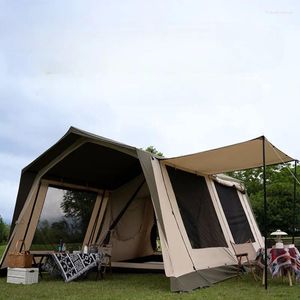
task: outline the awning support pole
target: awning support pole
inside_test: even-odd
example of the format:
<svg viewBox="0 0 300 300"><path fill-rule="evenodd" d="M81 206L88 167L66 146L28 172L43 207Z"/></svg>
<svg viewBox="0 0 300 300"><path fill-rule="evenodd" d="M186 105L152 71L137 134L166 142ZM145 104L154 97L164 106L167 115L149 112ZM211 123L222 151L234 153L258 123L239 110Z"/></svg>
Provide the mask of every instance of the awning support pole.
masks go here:
<svg viewBox="0 0 300 300"><path fill-rule="evenodd" d="M268 235L267 216L267 202L266 183L266 166L265 147L265 138L263 135L263 181L264 201L264 248L265 256L264 265L264 269L265 277L264 275L265 280L264 284L266 291L268 286L267 282L267 239Z"/></svg>
<svg viewBox="0 0 300 300"><path fill-rule="evenodd" d="M293 221L292 238L292 244L296 243L295 242L295 235L296 217L296 187L297 181L296 183L297 177L297 160L295 160L294 163L294 182L293 180L294 188L293 206Z"/></svg>

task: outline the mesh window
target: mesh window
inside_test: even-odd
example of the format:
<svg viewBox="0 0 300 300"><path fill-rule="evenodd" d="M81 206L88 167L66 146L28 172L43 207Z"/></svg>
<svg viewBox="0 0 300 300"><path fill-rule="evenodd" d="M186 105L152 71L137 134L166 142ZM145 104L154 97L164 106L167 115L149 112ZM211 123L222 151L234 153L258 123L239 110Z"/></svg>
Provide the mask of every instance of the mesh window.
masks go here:
<svg viewBox="0 0 300 300"><path fill-rule="evenodd" d="M215 184L220 201L225 215L232 234L234 239L234 242L238 244L247 242L248 240L255 241L247 218L243 208L240 201L236 188L232 187L225 186L215 182Z"/></svg>
<svg viewBox="0 0 300 300"><path fill-rule="evenodd" d="M33 250L57 250L60 243L65 243L68 250L78 250L82 243L86 232L97 195L96 193L76 190L70 190L53 187L49 187L46 196L44 204L36 230L31 248Z"/></svg>
<svg viewBox="0 0 300 300"><path fill-rule="evenodd" d="M204 177L193 174L167 166L167 169L176 198L185 228L191 244L193 248L220 247L228 247L225 239L213 205L211 197Z"/></svg>

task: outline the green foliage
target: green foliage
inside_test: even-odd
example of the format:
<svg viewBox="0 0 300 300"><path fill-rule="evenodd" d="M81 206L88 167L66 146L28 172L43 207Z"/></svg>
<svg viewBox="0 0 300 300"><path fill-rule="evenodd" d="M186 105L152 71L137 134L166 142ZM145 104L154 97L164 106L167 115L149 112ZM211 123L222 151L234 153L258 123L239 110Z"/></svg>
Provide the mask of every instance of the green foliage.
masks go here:
<svg viewBox="0 0 300 300"><path fill-rule="evenodd" d="M294 171L289 164L287 165L271 166L266 168L266 180L268 211L268 225L269 233L279 228L291 234L293 230L293 220L294 212L293 208L294 190L294 180L291 174ZM264 212L263 189L263 172L262 168L253 169L242 171L232 172L227 175L229 175L243 181L246 187L259 227L263 229ZM300 196L300 189L298 185L297 190L296 199L295 216L296 216L295 223L296 230L300 230L300 221L299 216L300 206L299 202ZM297 167L297 173L299 173L299 171Z"/></svg>
<svg viewBox="0 0 300 300"><path fill-rule="evenodd" d="M9 234L10 226L4 222L1 216L0 217L0 244L2 243L6 243L8 239Z"/></svg>
<svg viewBox="0 0 300 300"><path fill-rule="evenodd" d="M159 151L153 146L149 146L144 150L146 151L161 157L164 157L163 153Z"/></svg>
<svg viewBox="0 0 300 300"><path fill-rule="evenodd" d="M82 223L82 227L86 229L90 220L90 217L95 203L96 195L93 193L82 191L77 191L75 192L71 190L67 190L63 196L63 200L61 204L61 207L64 213L66 218L72 218L72 219Z"/></svg>
<svg viewBox="0 0 300 300"><path fill-rule="evenodd" d="M0 260L5 250L6 246L7 245L0 245Z"/></svg>
<svg viewBox="0 0 300 300"><path fill-rule="evenodd" d="M67 250L78 250L78 244L82 243L84 235L86 231L94 205L96 197L95 193L74 190L65 190L62 199L56 199L61 200L60 205L63 214L57 216L56 220L51 222L46 219L40 219L36 230L31 249L48 250L56 250L61 239L67 246Z"/></svg>

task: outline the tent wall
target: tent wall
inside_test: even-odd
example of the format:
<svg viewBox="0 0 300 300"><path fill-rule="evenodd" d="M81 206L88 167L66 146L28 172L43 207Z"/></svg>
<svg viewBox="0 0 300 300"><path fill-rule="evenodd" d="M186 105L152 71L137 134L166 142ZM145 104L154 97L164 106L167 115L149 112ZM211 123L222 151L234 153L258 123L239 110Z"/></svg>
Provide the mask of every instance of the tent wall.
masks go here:
<svg viewBox="0 0 300 300"><path fill-rule="evenodd" d="M30 191L32 185L36 176L36 173L32 172L26 172L21 174L20 182L17 196L16 203L13 215L10 231L10 235L12 234L15 224L23 208L25 202Z"/></svg>
<svg viewBox="0 0 300 300"><path fill-rule="evenodd" d="M197 249L192 247L191 243L187 234L182 217L172 185L167 171L165 165L161 164L161 168L168 196L169 201L171 205L174 217L178 226L179 230L185 245L185 248L190 258L193 263L193 268L198 270L217 267L221 265L225 265L234 264L235 260L234 256L228 249L229 243L229 239L227 231L224 222L221 218L218 211L218 204L216 201L216 199L209 189L211 199L215 212L217 215L225 239L227 243L224 248L221 246L217 247L201 248ZM208 188L211 182L206 176L206 181ZM211 234L214 234L213 229ZM190 199L186 199L187 202ZM177 248L175 247L169 247L172 248Z"/></svg>
<svg viewBox="0 0 300 300"><path fill-rule="evenodd" d="M148 174L147 183L150 184L154 176L155 182L150 189L155 210L159 210L161 214L161 218L157 215L158 221L160 231L160 238L162 242L162 249L164 260L165 272L167 276L171 278L171 288L173 291L184 290L191 290L195 288L208 286L218 281L234 276L236 274L234 266L237 262L232 248L230 243L233 239L230 229L223 210L213 181L209 177L205 177L210 196L227 244L225 247L214 247L199 249L193 249L190 242L183 222L169 175L164 164L153 158L147 158L146 154L138 153L141 161L144 173ZM254 232L256 237L259 233L254 230L255 219L251 219L251 214L247 211L247 216L251 221L251 228ZM239 191L239 197L243 198Z"/></svg>
<svg viewBox="0 0 300 300"><path fill-rule="evenodd" d="M139 257L151 255L155 252L151 245L151 230L154 224L154 213L148 188L145 183L116 226L113 230L111 235L110 242L112 245L112 261L120 261L132 259ZM100 235L98 239L98 243L101 244L109 230L109 227L118 216L128 201L137 189L144 179L144 176L139 176L116 190L111 192L101 230Z"/></svg>
<svg viewBox="0 0 300 300"><path fill-rule="evenodd" d="M148 187L150 192L156 219L160 240L164 265L165 274L169 277L173 276L174 272L173 263L172 259L170 255L169 247L167 237L166 227L170 222L169 220L171 217L169 213L169 219L163 218L163 210L167 212L169 208L168 203L164 200L167 200L167 196L161 172L160 168L160 164L158 160L148 153L144 151L137 150L137 152L143 171ZM191 264L187 259L186 264Z"/></svg>
<svg viewBox="0 0 300 300"><path fill-rule="evenodd" d="M160 163L157 159L138 152L145 176L150 190L155 211L161 211L156 215L157 219L164 261L164 266L166 275L171 278L171 291L188 291L200 287L208 286L217 281L223 280L236 274L229 265L237 264L233 254L228 248L221 247L198 249L192 249L180 214L176 199L165 165ZM226 240L229 242L229 236Z"/></svg>

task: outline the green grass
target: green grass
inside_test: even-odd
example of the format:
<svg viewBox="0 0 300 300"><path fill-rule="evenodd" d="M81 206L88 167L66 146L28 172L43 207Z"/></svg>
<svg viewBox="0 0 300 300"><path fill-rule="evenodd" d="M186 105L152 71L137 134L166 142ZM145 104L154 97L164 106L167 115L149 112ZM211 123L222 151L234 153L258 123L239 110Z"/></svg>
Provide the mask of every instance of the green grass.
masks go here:
<svg viewBox="0 0 300 300"><path fill-rule="evenodd" d="M6 283L6 277L0 278L0 299L59 299L126 299L131 300L140 299L144 300L153 299L216 299L238 299L242 300L249 299L300 299L300 282L289 288L287 278L281 279L269 279L269 288L266 292L260 281L256 282L251 275L245 275L239 278L235 278L216 284L209 288L200 289L187 293L174 293L170 292L169 279L162 274L123 274L119 273L107 274L104 280L95 281L95 273L89 273L87 278L68 283L64 283L62 279L53 279L47 274L43 274L43 279L39 279L39 283L32 285L18 285ZM0 256L1 256L6 246L0 246Z"/></svg>
<svg viewBox="0 0 300 300"><path fill-rule="evenodd" d="M289 287L286 277L283 281L280 279L273 279L269 281L269 288L267 292L260 282L254 281L253 277L249 275L245 275L240 278L235 278L216 284L209 288L199 289L189 293L171 293L169 289L169 280L162 274L107 274L104 280L95 281L95 273L90 273L87 278L69 283L65 283L60 279L53 279L45 274L44 279L40 279L38 284L30 285L18 285L6 283L6 278L0 278L0 299L82 299L86 300L91 299L126 299L130 300L139 299L145 300L150 299L239 299L300 299L300 284Z"/></svg>

